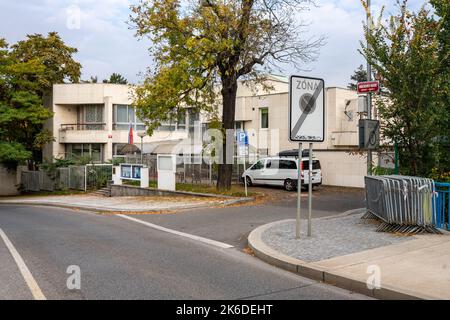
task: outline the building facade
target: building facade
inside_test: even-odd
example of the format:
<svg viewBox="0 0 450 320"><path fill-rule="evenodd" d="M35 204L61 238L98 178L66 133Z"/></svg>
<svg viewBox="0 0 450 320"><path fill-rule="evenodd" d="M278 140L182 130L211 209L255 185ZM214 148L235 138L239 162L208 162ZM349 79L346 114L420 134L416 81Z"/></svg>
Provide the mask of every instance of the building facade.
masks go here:
<svg viewBox="0 0 450 320"><path fill-rule="evenodd" d="M47 145L44 151L44 159L49 160L55 158L76 158L88 156L95 162L105 162L114 157L129 152L125 149L129 141L130 123L133 128L133 142L140 153L141 139L137 134L145 131L145 125L136 117L132 102L132 86L112 84L59 84L53 86L53 93L49 106L55 115L47 124L47 128L53 132L55 141ZM351 90L333 87L326 88L325 101L325 118L326 140L321 143L314 143L314 154L322 162L323 183L329 185L363 187L365 175L367 171L366 156L357 152L358 142L358 121L361 116L357 111L357 93ZM290 142L288 138L288 81L287 77L269 76L268 83L271 88L268 92L257 86L253 86L240 82L238 88L236 107L236 117L235 128L247 131L249 136L250 152L260 157L266 155L275 155L280 151L298 148L298 144ZM206 128L209 116L205 114L198 115L187 111L184 117L179 117L176 123L163 124L152 136L143 137L143 153L166 153L171 151L171 147L192 136L194 123L199 122ZM201 146L197 147L195 153L201 152ZM306 149L309 144L302 144Z"/></svg>
<svg viewBox="0 0 450 320"><path fill-rule="evenodd" d="M46 146L43 153L44 159L48 161L54 158L77 158L85 156L91 157L94 162L105 162L126 151L122 151L129 141L130 124L133 129L133 142L139 149L141 140L138 134L145 131L145 126L136 116L132 103L132 87L128 85L108 84L58 84L53 86L53 92L52 97L48 103L54 114L53 118L46 124L47 128L54 133L55 141ZM188 137L189 121L196 119L187 112L186 117L180 119L175 123L162 125L151 137L145 135L143 142L149 153L159 142L178 141Z"/></svg>

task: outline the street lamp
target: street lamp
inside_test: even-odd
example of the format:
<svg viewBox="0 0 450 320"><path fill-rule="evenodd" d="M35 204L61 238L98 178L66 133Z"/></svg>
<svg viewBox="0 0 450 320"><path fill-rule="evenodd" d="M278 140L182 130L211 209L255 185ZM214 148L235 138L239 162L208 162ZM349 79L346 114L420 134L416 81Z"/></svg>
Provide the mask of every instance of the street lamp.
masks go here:
<svg viewBox="0 0 450 320"><path fill-rule="evenodd" d="M138 132L137 134L141 139L141 164L143 164L143 138L147 135L145 131L141 131L143 132Z"/></svg>

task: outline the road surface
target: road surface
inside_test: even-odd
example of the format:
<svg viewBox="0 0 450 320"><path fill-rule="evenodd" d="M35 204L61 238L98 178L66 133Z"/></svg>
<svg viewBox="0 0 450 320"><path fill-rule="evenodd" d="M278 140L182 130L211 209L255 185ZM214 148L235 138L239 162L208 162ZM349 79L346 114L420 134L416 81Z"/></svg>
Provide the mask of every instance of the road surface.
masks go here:
<svg viewBox="0 0 450 320"><path fill-rule="evenodd" d="M40 296L38 291L47 299L363 299L367 297L301 277L269 265L245 253L238 247L225 248L194 237L176 234L152 228L147 225L115 215L101 215L89 212L47 207L11 205L0 205L0 229L4 236L0 238L0 299L32 299ZM73 275L66 272L70 266L78 266L81 273L80 289L68 289L66 280ZM214 224L215 215L208 216L208 210L202 212L209 225ZM236 224L237 216L230 216L228 220ZM17 254L24 264L19 263L11 250ZM24 266L29 272L29 277L25 276ZM132 217L142 220L140 215ZM176 213L179 218L185 215ZM223 212L217 215L227 215Z"/></svg>

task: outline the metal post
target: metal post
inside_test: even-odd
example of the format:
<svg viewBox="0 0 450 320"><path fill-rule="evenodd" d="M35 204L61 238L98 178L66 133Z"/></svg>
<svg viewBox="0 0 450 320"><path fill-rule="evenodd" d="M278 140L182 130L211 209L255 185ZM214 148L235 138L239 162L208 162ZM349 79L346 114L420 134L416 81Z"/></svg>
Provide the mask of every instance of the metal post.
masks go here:
<svg viewBox="0 0 450 320"><path fill-rule="evenodd" d="M300 141L298 151L298 171L297 192L297 206L296 227L296 239L300 239L300 229L301 209L301 174L302 154L302 144Z"/></svg>
<svg viewBox="0 0 450 320"><path fill-rule="evenodd" d="M211 186L212 184L212 162L210 158L209 165L209 182Z"/></svg>
<svg viewBox="0 0 450 320"><path fill-rule="evenodd" d="M367 13L366 11L367 26L369 33L371 30L371 18L370 16L371 12L371 8L370 10L371 5L370 0L367 0ZM368 150L367 159L367 173L368 175L372 175L372 152L369 148ZM368 100L367 98L368 106L368 112L367 117L368 119L372 119L372 98L371 93L368 93ZM371 65L370 64L368 60L367 63L367 81L371 81L372 77ZM367 40L367 47L369 51L371 48L370 44Z"/></svg>
<svg viewBox="0 0 450 320"><path fill-rule="evenodd" d="M143 166L143 136L141 136L141 163Z"/></svg>
<svg viewBox="0 0 450 320"><path fill-rule="evenodd" d="M312 225L311 227L312 221L312 166L312 155L313 143L309 143L309 156L308 181L308 237L311 237L312 233Z"/></svg>
<svg viewBox="0 0 450 320"><path fill-rule="evenodd" d="M244 180L245 192L246 197L248 197L248 192L247 181L246 176L244 176ZM244 162L243 164L244 174L246 170L246 162L245 164L246 160L245 162L246 158L245 160L245 153L244 156Z"/></svg>

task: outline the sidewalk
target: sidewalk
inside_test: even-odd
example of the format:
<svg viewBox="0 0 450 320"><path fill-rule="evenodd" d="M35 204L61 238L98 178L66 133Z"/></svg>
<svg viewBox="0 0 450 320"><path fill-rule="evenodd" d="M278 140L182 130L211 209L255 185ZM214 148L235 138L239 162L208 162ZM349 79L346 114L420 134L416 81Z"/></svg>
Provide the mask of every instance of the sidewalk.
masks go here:
<svg viewBox="0 0 450 320"><path fill-rule="evenodd" d="M59 207L83 209L104 212L154 212L206 207L220 205L229 205L241 200L240 198L233 199L217 197L176 196L146 196L124 197L107 197L90 194L84 194L82 195L41 196L21 196L1 199L0 204L40 205L55 206Z"/></svg>
<svg viewBox="0 0 450 320"><path fill-rule="evenodd" d="M342 216L322 219L313 219L313 237L309 238L305 235L307 220L302 220L301 240L295 240L295 220L283 220L261 226L250 233L248 240L257 257L269 263L301 275L380 299L450 299L450 235L425 235L407 236L375 232L376 225L373 220L361 220L363 208ZM373 266L379 267L381 289L368 289L366 282L371 275Z"/></svg>

